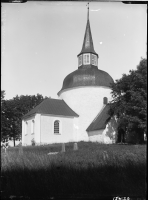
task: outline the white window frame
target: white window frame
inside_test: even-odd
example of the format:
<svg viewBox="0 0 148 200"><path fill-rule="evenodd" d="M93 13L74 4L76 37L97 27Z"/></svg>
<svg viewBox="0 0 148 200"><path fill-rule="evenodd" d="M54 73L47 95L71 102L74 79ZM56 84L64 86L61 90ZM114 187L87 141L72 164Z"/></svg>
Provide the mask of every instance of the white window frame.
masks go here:
<svg viewBox="0 0 148 200"><path fill-rule="evenodd" d="M94 55L94 65L97 66L97 57L98 56Z"/></svg>
<svg viewBox="0 0 148 200"><path fill-rule="evenodd" d="M33 119L31 122L31 134L34 134L35 128L35 121Z"/></svg>
<svg viewBox="0 0 148 200"><path fill-rule="evenodd" d="M97 56L93 54L91 54L91 64L97 66Z"/></svg>
<svg viewBox="0 0 148 200"><path fill-rule="evenodd" d="M78 58L78 65L81 66L82 64L82 56L81 54Z"/></svg>
<svg viewBox="0 0 148 200"><path fill-rule="evenodd" d="M87 65L85 64L90 64L90 54L89 53L87 54L83 54L83 64L84 64ZM87 60L87 58L88 58L88 59Z"/></svg>
<svg viewBox="0 0 148 200"><path fill-rule="evenodd" d="M62 133L62 124L61 120L57 118L58 119L54 119L53 122L53 134L56 135L61 135ZM55 128L54 124L55 126L55 121L59 121L59 133L55 133Z"/></svg>
<svg viewBox="0 0 148 200"><path fill-rule="evenodd" d="M94 65L95 65L95 58L93 54L91 54L91 64Z"/></svg>

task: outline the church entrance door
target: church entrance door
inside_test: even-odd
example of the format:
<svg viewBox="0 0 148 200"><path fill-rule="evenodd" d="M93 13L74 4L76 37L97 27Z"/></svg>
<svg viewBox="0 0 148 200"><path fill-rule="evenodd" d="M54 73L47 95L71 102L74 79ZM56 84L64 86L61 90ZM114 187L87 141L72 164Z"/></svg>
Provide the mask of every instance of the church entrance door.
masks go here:
<svg viewBox="0 0 148 200"><path fill-rule="evenodd" d="M118 132L118 138L117 143L125 143L125 131L123 129L119 129Z"/></svg>

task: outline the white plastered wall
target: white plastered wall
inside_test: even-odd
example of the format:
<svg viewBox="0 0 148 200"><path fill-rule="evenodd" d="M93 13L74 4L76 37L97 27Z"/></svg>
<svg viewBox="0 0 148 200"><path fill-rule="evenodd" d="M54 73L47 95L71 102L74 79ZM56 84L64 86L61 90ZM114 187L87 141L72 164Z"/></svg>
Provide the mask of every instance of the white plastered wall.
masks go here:
<svg viewBox="0 0 148 200"><path fill-rule="evenodd" d="M104 143L104 133L103 135L104 129L101 130L90 131L88 132L89 140L89 141L94 142Z"/></svg>
<svg viewBox="0 0 148 200"><path fill-rule="evenodd" d="M35 133L32 133L31 130L31 126L32 120L35 120L35 116L34 116L27 118L23 120L22 121L22 144L23 146L27 145L31 145L31 141L34 137L35 139Z"/></svg>
<svg viewBox="0 0 148 200"><path fill-rule="evenodd" d="M111 99L111 89L106 87L101 87L97 86L85 87L87 86L83 87L79 87L66 90L61 92L59 96L59 98L64 100L68 105L68 106L76 112L79 116L79 120L78 137L78 141L82 141L81 140L85 141L89 141L89 139L88 135L86 131L87 128L97 115L103 107L103 98L106 97L107 97L109 102Z"/></svg>
<svg viewBox="0 0 148 200"><path fill-rule="evenodd" d="M41 114L36 114L35 117L35 142L36 144L40 144L41 140Z"/></svg>
<svg viewBox="0 0 148 200"><path fill-rule="evenodd" d="M26 121L22 120L22 145L24 145L24 141L25 131L25 122Z"/></svg>
<svg viewBox="0 0 148 200"><path fill-rule="evenodd" d="M107 124L105 129L97 130L93 131L89 131L89 133L88 131L89 141L103 143L107 143L105 144L111 143L115 143L117 139L117 122L115 117L113 117Z"/></svg>
<svg viewBox="0 0 148 200"><path fill-rule="evenodd" d="M71 142L76 141L77 135L77 131L76 127L78 126L78 122L77 118L72 117L60 116L49 115L41 114L41 144L62 143ZM60 122L60 134L54 134L54 122L55 120L59 120Z"/></svg>

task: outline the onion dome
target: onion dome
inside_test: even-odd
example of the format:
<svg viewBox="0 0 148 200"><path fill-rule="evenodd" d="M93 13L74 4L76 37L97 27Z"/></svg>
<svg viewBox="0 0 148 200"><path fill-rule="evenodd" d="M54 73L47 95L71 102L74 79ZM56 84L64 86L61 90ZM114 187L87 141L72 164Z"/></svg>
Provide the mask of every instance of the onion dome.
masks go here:
<svg viewBox="0 0 148 200"><path fill-rule="evenodd" d="M91 68L82 68L75 71L71 73L67 76L66 77L63 82L63 86L61 90L58 92L58 96L63 90L68 89L79 87L86 86L98 86L111 87L111 83L113 83L113 79L112 78L107 72L100 70L96 67L92 66L89 67Z"/></svg>
<svg viewBox="0 0 148 200"><path fill-rule="evenodd" d="M89 6L88 9L88 14L86 28L85 32L84 39L81 52L78 55L78 69L75 71L71 73L64 79L62 88L58 93L59 96L60 94L63 90L68 89L85 86L98 86L111 87L111 84L114 82L111 76L106 72L98 69L98 55L95 51L94 49L91 31L90 27L89 16Z"/></svg>

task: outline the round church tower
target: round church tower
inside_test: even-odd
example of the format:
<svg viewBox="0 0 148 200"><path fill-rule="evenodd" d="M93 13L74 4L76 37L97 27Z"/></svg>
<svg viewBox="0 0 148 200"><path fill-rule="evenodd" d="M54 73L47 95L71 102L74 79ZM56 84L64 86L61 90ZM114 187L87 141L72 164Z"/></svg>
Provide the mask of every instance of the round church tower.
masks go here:
<svg viewBox="0 0 148 200"><path fill-rule="evenodd" d="M88 141L89 139L86 130L91 123L96 117L105 105L104 104L104 97L107 97L108 100L111 100L111 83L113 83L112 77L106 72L98 69L98 55L94 49L90 26L89 17L89 7L88 10L87 23L86 27L83 44L81 52L78 55L78 69L66 76L63 82L62 89L58 93L59 98L64 100L68 105L72 109L79 115L78 122L78 140Z"/></svg>

